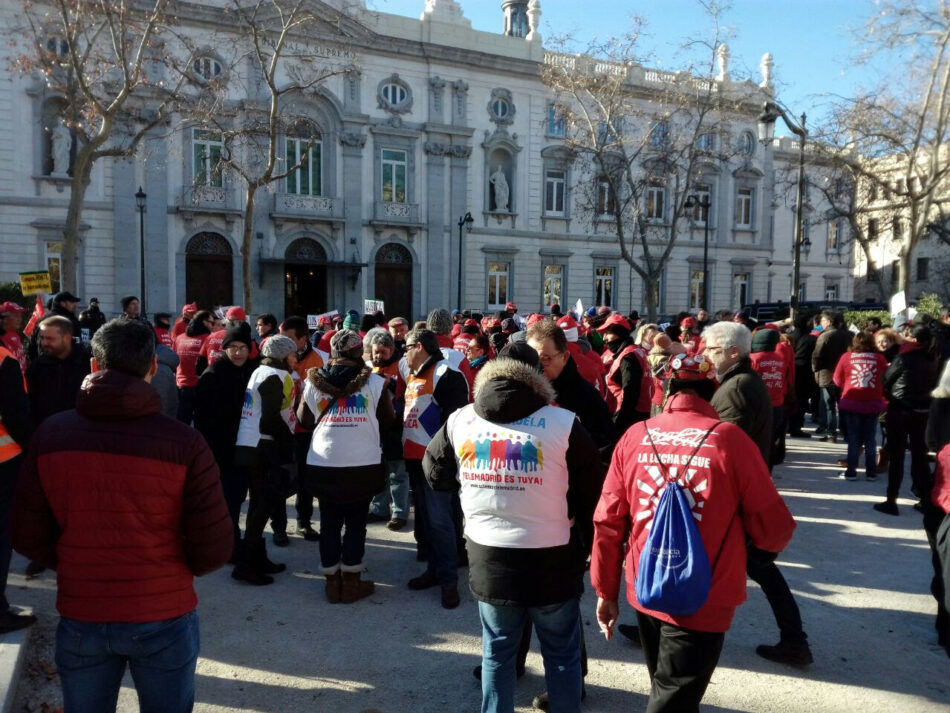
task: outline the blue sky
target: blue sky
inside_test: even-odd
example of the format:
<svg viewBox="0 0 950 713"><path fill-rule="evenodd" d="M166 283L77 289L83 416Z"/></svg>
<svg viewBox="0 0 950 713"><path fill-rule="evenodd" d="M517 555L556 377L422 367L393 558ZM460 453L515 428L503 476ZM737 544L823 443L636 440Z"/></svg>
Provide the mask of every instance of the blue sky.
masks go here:
<svg viewBox="0 0 950 713"><path fill-rule="evenodd" d="M809 123L820 118L831 94L853 96L862 84L872 84L876 79L871 69L855 66L853 59L861 49L850 30L861 25L875 10L874 0L735 0L721 22L731 30L730 49L732 75L759 77L758 63L765 52L772 52L775 63L774 74L779 98L796 116L804 111L809 115ZM631 29L631 14L640 13L646 20L644 44L655 58L654 67L672 70L683 68L688 62L680 49L685 38L711 36L709 20L695 0L661 0L647 3L624 0L542 0L541 32L544 39L571 31L581 50L594 37L604 38ZM477 30L501 32L504 26L500 0L460 0L466 16ZM425 0L367 0L367 6L379 11L418 18L425 6Z"/></svg>

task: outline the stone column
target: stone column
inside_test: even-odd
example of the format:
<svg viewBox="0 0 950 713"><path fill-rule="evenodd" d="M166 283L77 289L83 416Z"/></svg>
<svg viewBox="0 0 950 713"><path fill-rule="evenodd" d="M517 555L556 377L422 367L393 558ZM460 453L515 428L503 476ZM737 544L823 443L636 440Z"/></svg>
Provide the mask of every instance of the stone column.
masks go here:
<svg viewBox="0 0 950 713"><path fill-rule="evenodd" d="M469 168L472 149L469 145L455 145L450 148L450 194L451 198L450 213L454 220L451 226L454 230L454 243L453 281L457 280L458 266L457 256L458 248L457 220L472 208L467 203L469 180ZM479 259L479 253L473 250L471 235L464 227L465 232L462 255L463 267L462 305L458 308L480 307L482 300L473 298L481 288L465 281L471 261ZM458 286L452 293L451 301L454 302Z"/></svg>
<svg viewBox="0 0 950 713"><path fill-rule="evenodd" d="M344 225L341 238L342 244L337 246L340 251L339 259L349 262L354 255L361 261L363 256L359 249L362 242L362 229L364 201L362 179L363 148L366 142L366 135L357 127L348 127L339 135L342 146L342 165L343 184L340 193L344 200ZM328 291L329 305L358 309L362 309L362 298L363 284L369 272L364 268L359 282L353 288L347 278L349 271L331 270L328 276L332 286Z"/></svg>
<svg viewBox="0 0 950 713"><path fill-rule="evenodd" d="M424 255L426 271L426 292L421 300L424 313L436 307L454 306L454 296L450 298L450 288L454 290L454 276L458 264L456 255L447 245L446 228L444 221L446 196L445 191L445 155L450 148L445 142L429 141L424 146L426 157L426 249Z"/></svg>

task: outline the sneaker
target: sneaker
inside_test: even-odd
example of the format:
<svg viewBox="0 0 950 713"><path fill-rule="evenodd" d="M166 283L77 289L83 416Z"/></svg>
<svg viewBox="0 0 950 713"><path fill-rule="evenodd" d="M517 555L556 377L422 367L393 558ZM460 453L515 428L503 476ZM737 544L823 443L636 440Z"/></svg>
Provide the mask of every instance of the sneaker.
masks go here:
<svg viewBox="0 0 950 713"><path fill-rule="evenodd" d="M46 570L46 567L34 561L30 561L27 566L25 570L25 575L27 579L32 579L36 577Z"/></svg>
<svg viewBox="0 0 950 713"><path fill-rule="evenodd" d="M756 653L763 658L772 661L793 666L805 666L811 664L813 660L807 641L794 642L786 640L782 640L775 646L763 645L757 646Z"/></svg>
<svg viewBox="0 0 950 713"><path fill-rule="evenodd" d="M824 433L826 434L821 435L819 439L822 442L837 443L837 438L835 434Z"/></svg>
<svg viewBox="0 0 950 713"><path fill-rule="evenodd" d="M876 511L893 516L898 516L899 512L896 503L888 501L874 504L873 507Z"/></svg>
<svg viewBox="0 0 950 713"><path fill-rule="evenodd" d="M289 538L285 530L280 532L274 532L272 537L272 541L275 546L282 547L288 546L290 543Z"/></svg>
<svg viewBox="0 0 950 713"><path fill-rule="evenodd" d="M320 533L313 528L311 524L300 524L297 528L297 534L307 541L319 541L320 537Z"/></svg>
<svg viewBox="0 0 950 713"><path fill-rule="evenodd" d="M407 524L407 520L400 518L392 518L387 524L387 528L392 531L399 531L403 529Z"/></svg>
<svg viewBox="0 0 950 713"><path fill-rule="evenodd" d="M618 632L630 641L637 647L641 647L641 643L638 626L626 624L618 624L617 627Z"/></svg>
<svg viewBox="0 0 950 713"><path fill-rule="evenodd" d="M849 481L856 481L858 476L854 473L843 472L838 475L838 478Z"/></svg>
<svg viewBox="0 0 950 713"><path fill-rule="evenodd" d="M36 621L36 617L31 614L18 614L10 610L0 614L0 634L8 633L26 628L32 626Z"/></svg>
<svg viewBox="0 0 950 713"><path fill-rule="evenodd" d="M869 474L867 475L866 476L866 480L869 481L877 481L879 477L875 474Z"/></svg>

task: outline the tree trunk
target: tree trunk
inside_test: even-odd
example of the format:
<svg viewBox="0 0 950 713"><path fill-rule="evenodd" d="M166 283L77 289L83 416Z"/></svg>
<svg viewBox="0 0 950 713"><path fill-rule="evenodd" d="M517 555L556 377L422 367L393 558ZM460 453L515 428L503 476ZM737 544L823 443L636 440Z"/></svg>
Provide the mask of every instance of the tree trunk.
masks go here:
<svg viewBox="0 0 950 713"><path fill-rule="evenodd" d="M65 225L63 232L63 243L61 253L60 280L60 289L76 294L78 288L77 284L78 262L78 250L80 242L80 224L85 194L89 184L92 167L92 163L81 149L76 154L73 169L73 175L70 190L70 196Z"/></svg>
<svg viewBox="0 0 950 713"><path fill-rule="evenodd" d="M906 246L900 255L898 260L899 270L898 291L904 291L905 301L910 302L912 297L909 291L910 278L911 250ZM904 312L906 316L906 309Z"/></svg>
<svg viewBox="0 0 950 713"><path fill-rule="evenodd" d="M244 224L241 249L242 255L242 277L244 297L243 307L248 315L253 312L253 293L251 274L251 253L256 192L258 187L248 185L244 214Z"/></svg>
<svg viewBox="0 0 950 713"><path fill-rule="evenodd" d="M659 278L653 275L649 275L643 278L644 292L644 307L647 313L647 318L649 322L656 322L657 316L657 306L656 293L659 283Z"/></svg>

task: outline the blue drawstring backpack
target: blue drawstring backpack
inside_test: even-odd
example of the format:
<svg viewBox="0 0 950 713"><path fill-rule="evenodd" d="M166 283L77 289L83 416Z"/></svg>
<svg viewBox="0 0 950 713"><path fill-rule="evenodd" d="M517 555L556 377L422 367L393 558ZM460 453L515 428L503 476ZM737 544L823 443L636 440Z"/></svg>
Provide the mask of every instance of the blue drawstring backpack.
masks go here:
<svg viewBox="0 0 950 713"><path fill-rule="evenodd" d="M699 610L706 601L712 584L712 568L687 498L660 458L648 428L647 434L657 458L658 465L664 472L666 484L658 502L649 534L640 556L635 588L637 599L641 605L649 609L673 615L690 615ZM681 472L686 474L693 458L718 423L705 433Z"/></svg>

